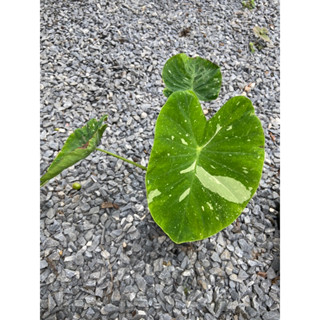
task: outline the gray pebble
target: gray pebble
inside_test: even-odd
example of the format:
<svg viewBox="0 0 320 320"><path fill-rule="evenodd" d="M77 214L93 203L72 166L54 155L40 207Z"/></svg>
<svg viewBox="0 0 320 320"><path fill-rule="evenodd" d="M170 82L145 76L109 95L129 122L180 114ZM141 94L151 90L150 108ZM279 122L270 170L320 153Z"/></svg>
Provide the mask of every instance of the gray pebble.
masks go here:
<svg viewBox="0 0 320 320"><path fill-rule="evenodd" d="M104 295L103 290L104 289L102 289L98 287L97 287L95 291L95 295L101 298L103 298L103 293Z"/></svg>
<svg viewBox="0 0 320 320"><path fill-rule="evenodd" d="M104 306L103 306L100 311L102 315L111 315L118 312L119 311L119 307L112 304L108 304Z"/></svg>
<svg viewBox="0 0 320 320"><path fill-rule="evenodd" d="M143 292L145 292L146 288L146 281L142 276L138 274L136 277L136 283L139 289Z"/></svg>
<svg viewBox="0 0 320 320"><path fill-rule="evenodd" d="M55 293L54 296L56 302L58 306L61 306L63 302L63 299L64 295L63 291L59 291Z"/></svg>
<svg viewBox="0 0 320 320"><path fill-rule="evenodd" d="M239 257L241 257L239 258L243 257L243 251L238 247L236 247L235 250L235 254Z"/></svg>
<svg viewBox="0 0 320 320"><path fill-rule="evenodd" d="M267 271L267 275L268 279L272 279L271 280L275 278L276 278L277 275L276 274L273 268L271 266Z"/></svg>
<svg viewBox="0 0 320 320"><path fill-rule="evenodd" d="M221 260L218 254L219 253L213 252L211 256L211 259L216 262L221 262Z"/></svg>
<svg viewBox="0 0 320 320"><path fill-rule="evenodd" d="M147 313L145 311L141 310L137 310L135 316L134 315L133 320L136 320L147 319Z"/></svg>
<svg viewBox="0 0 320 320"><path fill-rule="evenodd" d="M45 260L41 260L40 263L40 269L43 269L47 267L48 265L47 261Z"/></svg>
<svg viewBox="0 0 320 320"><path fill-rule="evenodd" d="M241 280L245 280L250 276L243 270L241 268L238 274L238 279Z"/></svg>
<svg viewBox="0 0 320 320"><path fill-rule="evenodd" d="M230 252L226 249L225 249L220 256L221 260L230 260L231 254L230 256Z"/></svg>
<svg viewBox="0 0 320 320"><path fill-rule="evenodd" d="M215 310L215 316L218 317L222 314L221 313L225 311L226 310L227 304L225 301L222 301L218 300L215 306L214 312Z"/></svg>
<svg viewBox="0 0 320 320"><path fill-rule="evenodd" d="M50 293L48 296L48 311L50 312L56 307L56 303L54 299Z"/></svg>
<svg viewBox="0 0 320 320"><path fill-rule="evenodd" d="M84 212L85 212L89 211L90 207L91 206L87 203L83 203L81 206L81 210Z"/></svg>
<svg viewBox="0 0 320 320"><path fill-rule="evenodd" d="M248 252L250 253L251 251L251 247L247 242L245 239L239 239L239 241L238 241L240 246L243 251Z"/></svg>
<svg viewBox="0 0 320 320"><path fill-rule="evenodd" d="M162 271L163 267L163 258L160 258L155 260L153 265L154 271L155 272L157 272Z"/></svg>
<svg viewBox="0 0 320 320"><path fill-rule="evenodd" d="M87 296L86 298L85 296L86 303L90 304L94 304L96 302L96 298L93 296Z"/></svg>
<svg viewBox="0 0 320 320"><path fill-rule="evenodd" d="M72 270L66 269L64 269L66 276L66 277L71 278L75 276L76 274L76 272Z"/></svg>
<svg viewBox="0 0 320 320"><path fill-rule="evenodd" d="M49 248L58 247L59 243L59 242L51 238L47 238L44 242L43 245L45 248Z"/></svg>
<svg viewBox="0 0 320 320"><path fill-rule="evenodd" d="M50 208L47 213L48 214L46 214L49 219L52 219L55 215L55 210L52 208Z"/></svg>
<svg viewBox="0 0 320 320"><path fill-rule="evenodd" d="M91 208L89 212L89 214L98 214L100 210L101 209L97 206L92 208Z"/></svg>
<svg viewBox="0 0 320 320"><path fill-rule="evenodd" d="M115 303L119 302L121 300L121 296L119 290L115 289L112 294L111 299L112 302Z"/></svg>
<svg viewBox="0 0 320 320"><path fill-rule="evenodd" d="M138 297L134 299L134 305L141 308L148 308L148 300L146 298L142 297Z"/></svg>
<svg viewBox="0 0 320 320"><path fill-rule="evenodd" d="M262 317L263 319L264 320L279 320L280 318L280 313L277 311L272 311L264 313Z"/></svg>
<svg viewBox="0 0 320 320"><path fill-rule="evenodd" d="M78 307L83 307L84 305L84 301L79 299L80 300L75 300L74 303L75 306Z"/></svg>
<svg viewBox="0 0 320 320"><path fill-rule="evenodd" d="M84 258L82 254L77 254L74 260L75 263L80 266L84 264Z"/></svg>

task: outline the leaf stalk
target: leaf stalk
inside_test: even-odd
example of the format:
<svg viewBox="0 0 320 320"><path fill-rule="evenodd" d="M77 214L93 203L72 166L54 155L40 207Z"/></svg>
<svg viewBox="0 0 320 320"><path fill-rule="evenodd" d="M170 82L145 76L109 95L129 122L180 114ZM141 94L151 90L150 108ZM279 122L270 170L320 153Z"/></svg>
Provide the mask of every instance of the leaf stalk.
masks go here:
<svg viewBox="0 0 320 320"><path fill-rule="evenodd" d="M115 154L109 151L104 150L99 148L96 148L97 151L100 151L117 158L122 160L126 162L134 165L140 168L145 171L147 171L147 168L139 164L125 158Z"/></svg>

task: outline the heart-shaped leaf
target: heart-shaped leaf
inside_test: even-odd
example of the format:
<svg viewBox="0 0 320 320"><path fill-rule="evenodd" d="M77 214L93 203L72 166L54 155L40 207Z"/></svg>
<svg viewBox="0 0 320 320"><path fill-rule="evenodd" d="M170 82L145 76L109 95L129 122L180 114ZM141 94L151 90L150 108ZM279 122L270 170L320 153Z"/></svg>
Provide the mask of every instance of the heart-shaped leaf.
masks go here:
<svg viewBox="0 0 320 320"><path fill-rule="evenodd" d="M209 101L217 98L221 87L222 76L221 75L220 68L215 64L201 57L189 58L186 54L182 53L174 56L169 59L164 66L162 74L162 77L166 87L163 92L165 96L169 97L173 92L177 91L192 90L201 101Z"/></svg>
<svg viewBox="0 0 320 320"><path fill-rule="evenodd" d="M264 158L264 136L261 123L254 113L254 109L250 100L242 96L232 98L219 110L213 118L207 122L198 99L192 91L180 91L172 94L162 108L156 123L154 143L149 162L146 178L146 184L148 204L153 219L174 242L179 243L200 240L208 237L218 232L229 225L238 217L257 189L261 176Z"/></svg>
<svg viewBox="0 0 320 320"><path fill-rule="evenodd" d="M76 129L68 138L65 143L63 147L46 172L40 179L40 186L44 185L51 179L56 176L60 173L65 169L73 165L79 161L85 158L96 149L96 147L100 142L102 135L108 125L102 123L107 120L107 114L98 121L94 119L89 120L87 124L84 127Z"/></svg>

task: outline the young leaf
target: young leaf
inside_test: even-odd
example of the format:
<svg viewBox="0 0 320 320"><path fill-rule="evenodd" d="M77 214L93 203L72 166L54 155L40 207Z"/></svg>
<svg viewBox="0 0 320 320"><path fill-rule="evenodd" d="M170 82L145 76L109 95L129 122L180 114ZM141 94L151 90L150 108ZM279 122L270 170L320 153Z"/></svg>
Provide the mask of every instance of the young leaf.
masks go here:
<svg viewBox="0 0 320 320"><path fill-rule="evenodd" d="M172 94L162 108L156 123L154 143L149 162L146 178L147 199L150 212L155 221L174 242L179 243L200 240L211 236L231 224L240 214L256 191L261 177L264 158L264 136L261 123L254 113L254 109L250 100L242 96L231 98L216 114L213 118L207 121L204 115L197 96L191 91L180 91Z"/></svg>
<svg viewBox="0 0 320 320"><path fill-rule="evenodd" d="M88 121L87 125L81 128L76 129L68 138L65 143L63 147L46 172L40 179L40 186L44 185L51 179L56 176L60 173L65 169L73 165L79 161L85 158L92 152L96 149L96 147L100 142L102 135L108 125L102 123L107 120L107 114L98 121L96 119L92 119Z"/></svg>
<svg viewBox="0 0 320 320"><path fill-rule="evenodd" d="M168 97L174 92L177 91L192 90L201 101L209 101L217 98L220 90L222 78L220 68L215 64L205 59L199 57L189 58L186 54L182 53L174 56L169 59L164 66L162 76L164 82L166 86L164 90L164 95Z"/></svg>

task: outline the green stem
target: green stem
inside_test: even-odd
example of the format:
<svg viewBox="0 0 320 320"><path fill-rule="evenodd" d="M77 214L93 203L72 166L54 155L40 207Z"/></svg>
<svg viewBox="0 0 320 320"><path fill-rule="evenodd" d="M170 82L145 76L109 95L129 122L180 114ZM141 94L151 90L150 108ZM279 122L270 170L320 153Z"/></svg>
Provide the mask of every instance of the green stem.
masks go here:
<svg viewBox="0 0 320 320"><path fill-rule="evenodd" d="M99 151L100 151L115 157L129 163L134 165L146 171L147 171L147 168L130 160L129 160L118 155L112 153L108 151L98 148L95 149Z"/></svg>

